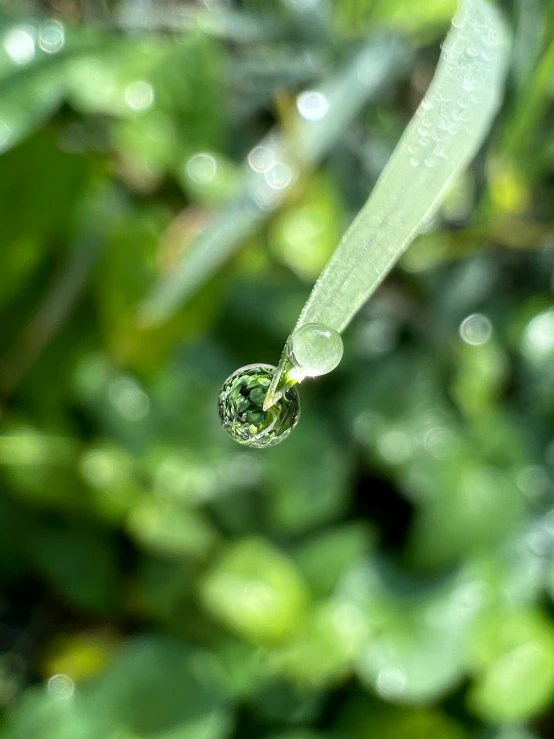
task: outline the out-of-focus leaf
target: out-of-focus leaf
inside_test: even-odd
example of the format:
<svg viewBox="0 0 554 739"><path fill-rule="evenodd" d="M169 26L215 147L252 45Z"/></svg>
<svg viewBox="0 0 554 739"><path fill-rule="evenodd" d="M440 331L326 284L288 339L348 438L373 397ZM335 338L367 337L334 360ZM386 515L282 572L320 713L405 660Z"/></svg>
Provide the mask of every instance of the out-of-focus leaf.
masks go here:
<svg viewBox="0 0 554 739"><path fill-rule="evenodd" d="M350 35L359 35L361 30L368 27L379 27L400 28L405 32L411 32L417 37L423 33L426 36L439 34L455 13L456 7L456 0L396 0L392 3L385 0L353 0L347 3L337 3L335 12L336 21L340 30Z"/></svg>
<svg viewBox="0 0 554 739"><path fill-rule="evenodd" d="M357 697L349 703L344 711L339 724L339 735L354 739L407 739L426 739L431 736L443 739L469 739L470 735L457 721L440 711L427 708L402 708L373 702L365 697Z"/></svg>
<svg viewBox="0 0 554 739"><path fill-rule="evenodd" d="M89 700L97 715L110 727L122 726L132 735L139 737L154 737L161 739L180 739L188 736L200 739L223 739L229 733L230 721L223 686L215 663L205 654L188 649L181 641L162 637L141 637L130 642L105 674L91 690Z"/></svg>
<svg viewBox="0 0 554 739"><path fill-rule="evenodd" d="M294 554L294 559L301 570L313 594L317 597L326 597L330 595L343 573L366 557L374 544L374 531L363 525L351 524L332 528L317 533L306 539Z"/></svg>
<svg viewBox="0 0 554 739"><path fill-rule="evenodd" d="M313 688L327 687L343 680L351 670L355 659L362 650L369 637L370 627L362 611L351 604L332 599L313 609L303 629L288 643L272 655L272 666L296 684Z"/></svg>
<svg viewBox="0 0 554 739"><path fill-rule="evenodd" d="M60 674L68 675L77 682L95 677L104 671L112 658L118 643L114 636L107 633L84 633L66 637L62 636L49 646L48 652L43 663L43 673L47 678L53 675Z"/></svg>
<svg viewBox="0 0 554 739"><path fill-rule="evenodd" d="M130 535L141 545L156 554L169 557L205 556L213 546L218 536L208 521L198 512L170 501L153 497L146 497L133 508L126 522L126 527Z"/></svg>
<svg viewBox="0 0 554 739"><path fill-rule="evenodd" d="M261 539L244 539L231 546L204 577L200 586L200 594L205 607L216 617L232 629L255 643L278 643L288 638L298 630L305 615L307 596L303 580L292 562L283 554Z"/></svg>
<svg viewBox="0 0 554 739"><path fill-rule="evenodd" d="M478 634L473 649L473 662L476 673L476 679L468 698L469 704L477 714L492 722L514 723L527 720L544 710L550 705L554 691L554 628L540 613L529 611L509 611L501 614L493 612Z"/></svg>
<svg viewBox="0 0 554 739"><path fill-rule="evenodd" d="M77 606L99 612L119 610L121 603L121 586L116 557L115 542L93 530L74 528L66 530L52 527L37 528L30 547L35 564L61 593Z"/></svg>
<svg viewBox="0 0 554 739"><path fill-rule="evenodd" d="M328 429L318 423L316 418L306 417L295 432L295 443L291 445L282 445L267 451L266 462L268 473L268 483L271 493L267 503L271 522L276 530L296 532L303 531L330 520L338 515L346 506L347 487L345 480L347 458Z"/></svg>
<svg viewBox="0 0 554 739"><path fill-rule="evenodd" d="M331 255L342 233L342 217L343 209L339 199L339 195L329 180L322 176L309 181L307 191L300 201L283 210L273 222L270 232L270 245L276 257L301 278L307 281L315 280Z"/></svg>
<svg viewBox="0 0 554 739"><path fill-rule="evenodd" d="M54 139L50 135L38 134L13 150L5 153L1 157L2 175L0 182L0 238L3 244L0 256L0 305L22 293L26 287L33 272L49 253L55 240L66 234L73 226L74 215L89 174L89 165L82 156L61 151Z"/></svg>
<svg viewBox="0 0 554 739"><path fill-rule="evenodd" d="M80 445L68 437L41 434L35 429L20 425L5 429L7 433L0 437L0 475L9 481L16 495L36 506L76 510L83 509L87 504L86 490L82 481L76 473L75 464Z"/></svg>

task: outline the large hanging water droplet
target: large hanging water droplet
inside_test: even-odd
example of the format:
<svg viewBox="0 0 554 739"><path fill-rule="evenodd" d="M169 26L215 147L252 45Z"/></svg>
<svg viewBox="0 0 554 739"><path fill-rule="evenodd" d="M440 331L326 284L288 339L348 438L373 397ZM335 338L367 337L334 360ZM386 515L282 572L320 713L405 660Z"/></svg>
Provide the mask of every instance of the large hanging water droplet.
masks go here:
<svg viewBox="0 0 554 739"><path fill-rule="evenodd" d="M293 363L303 375L313 377L326 374L335 369L342 359L343 351L343 343L339 333L332 328L319 323L310 323L302 326L293 333L290 339L290 358Z"/></svg>
<svg viewBox="0 0 554 739"><path fill-rule="evenodd" d="M300 413L300 401L297 389L291 386L277 402L265 412L263 408L263 403L276 370L272 365L261 364L242 367L227 378L219 395L218 408L219 416L223 426L235 441L253 447L261 448L275 445L287 438L298 421Z"/></svg>

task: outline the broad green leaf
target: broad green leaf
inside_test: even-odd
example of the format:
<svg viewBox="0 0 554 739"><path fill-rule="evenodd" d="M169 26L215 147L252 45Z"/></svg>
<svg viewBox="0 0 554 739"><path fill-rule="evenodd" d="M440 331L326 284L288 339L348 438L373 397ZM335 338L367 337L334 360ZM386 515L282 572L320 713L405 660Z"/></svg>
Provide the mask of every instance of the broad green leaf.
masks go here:
<svg viewBox="0 0 554 739"><path fill-rule="evenodd" d="M473 648L473 660L476 677L468 698L469 705L479 716L496 723L514 723L528 720L548 707L554 695L554 627L540 613L531 611L509 611L504 613L494 612L478 633Z"/></svg>
<svg viewBox="0 0 554 739"><path fill-rule="evenodd" d="M305 615L307 603L307 595L304 583L292 561L268 543L260 539L243 539L230 546L203 578L200 584L200 596L206 609L231 629L254 643L278 643L288 638L298 630Z"/></svg>

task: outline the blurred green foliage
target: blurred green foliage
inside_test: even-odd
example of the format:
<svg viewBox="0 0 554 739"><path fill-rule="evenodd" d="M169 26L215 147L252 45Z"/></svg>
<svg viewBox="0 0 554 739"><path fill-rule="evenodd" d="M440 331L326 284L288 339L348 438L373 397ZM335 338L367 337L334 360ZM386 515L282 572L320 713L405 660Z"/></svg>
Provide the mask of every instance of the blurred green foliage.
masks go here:
<svg viewBox="0 0 554 739"><path fill-rule="evenodd" d="M233 444L219 426L215 409L220 385L237 366L258 361L274 363L318 272L370 190L428 84L454 7L454 0L261 0L152 3L145 0L4 0L0 14L0 399L0 739L523 739L554 736L554 178L554 1L502 1L515 38L504 107L482 152L387 282L345 333L345 359L333 375L302 387L303 413L299 427L284 445L258 453ZM199 253L209 266L188 296L181 290L165 320L148 312L206 229ZM300 92L323 87L337 80L342 110L309 108L302 115L322 118L312 140L301 125ZM313 149L293 177L267 160L273 140ZM267 188L247 208L245 193L265 177ZM375 53L382 65L354 66Z"/></svg>

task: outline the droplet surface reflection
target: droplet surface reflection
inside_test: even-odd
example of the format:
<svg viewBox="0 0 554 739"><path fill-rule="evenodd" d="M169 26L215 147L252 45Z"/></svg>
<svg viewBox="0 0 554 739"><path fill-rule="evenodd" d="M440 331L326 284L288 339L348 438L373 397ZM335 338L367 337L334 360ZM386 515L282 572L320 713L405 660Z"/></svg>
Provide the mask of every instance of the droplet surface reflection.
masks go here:
<svg viewBox="0 0 554 739"><path fill-rule="evenodd" d="M263 408L263 403L276 369L273 365L260 365L249 365L236 370L225 382L219 395L218 408L219 417L225 429L235 441L248 446L260 448L276 445L288 437L298 421L300 413L300 402L297 388L290 388L275 405L265 412Z"/></svg>

